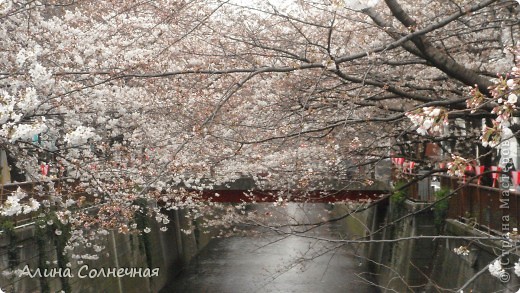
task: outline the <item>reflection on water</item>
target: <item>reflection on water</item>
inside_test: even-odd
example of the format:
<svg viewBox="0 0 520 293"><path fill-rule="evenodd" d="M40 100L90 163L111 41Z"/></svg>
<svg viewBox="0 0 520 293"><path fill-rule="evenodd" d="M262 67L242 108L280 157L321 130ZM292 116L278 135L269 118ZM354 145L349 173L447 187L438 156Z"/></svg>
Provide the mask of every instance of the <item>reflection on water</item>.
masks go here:
<svg viewBox="0 0 520 293"><path fill-rule="evenodd" d="M160 292L308 292L379 292L369 285L357 276L368 277L362 272L367 271L353 255L349 247L338 247L337 243L322 241L315 238L336 238L343 233L328 223L305 234L311 238L294 236L281 235L257 227L249 236L238 236L222 239L215 239L194 259L190 265L165 288ZM272 223L298 223L314 221L325 218L327 214L324 204L299 204L294 203L273 209L272 204L259 204L254 207L260 212L272 214Z"/></svg>

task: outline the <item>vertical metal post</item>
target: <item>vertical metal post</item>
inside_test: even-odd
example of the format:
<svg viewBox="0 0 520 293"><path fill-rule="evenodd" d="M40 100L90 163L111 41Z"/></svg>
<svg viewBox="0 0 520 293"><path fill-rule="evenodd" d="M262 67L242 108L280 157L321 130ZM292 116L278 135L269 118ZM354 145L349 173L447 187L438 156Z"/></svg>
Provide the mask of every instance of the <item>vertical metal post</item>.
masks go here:
<svg viewBox="0 0 520 293"><path fill-rule="evenodd" d="M116 241L114 233L114 231L111 231L111 235L113 247L113 251L114 255L115 265L117 269L117 271L119 270L119 266L117 248ZM119 293L123 293L122 286L121 278L117 278Z"/></svg>
<svg viewBox="0 0 520 293"><path fill-rule="evenodd" d="M174 222L175 226L176 234L177 239L176 240L178 253L180 258L182 259L183 251L182 238L180 222L179 212L178 210L174 210Z"/></svg>

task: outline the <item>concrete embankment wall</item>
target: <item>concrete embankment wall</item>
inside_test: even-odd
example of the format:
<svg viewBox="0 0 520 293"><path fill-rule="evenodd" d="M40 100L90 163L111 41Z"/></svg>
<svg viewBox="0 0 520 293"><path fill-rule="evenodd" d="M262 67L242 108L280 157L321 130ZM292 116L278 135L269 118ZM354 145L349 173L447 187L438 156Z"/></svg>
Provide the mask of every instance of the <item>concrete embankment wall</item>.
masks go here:
<svg viewBox="0 0 520 293"><path fill-rule="evenodd" d="M392 224L398 218L421 209L424 205L407 201L399 207L394 204L380 205L341 220L341 224L344 230L348 232L350 240L369 235L374 231L379 231L370 237L373 242L366 244L358 244L355 250L361 259L366 265L383 292L454 292L469 280L475 278L464 292L517 292L519 281L511 268L518 259L517 255L513 254L504 259L504 263L509 262L507 271L510 281L504 282L490 275L487 266L492 260L504 250L500 241L473 242L463 239L466 236L482 236L486 234L455 220L448 220L443 223L435 222L434 212L430 209L405 218ZM461 237L456 239L420 239L414 236L440 235L441 234ZM462 246L467 246L471 252L466 256L454 254L453 249ZM335 217L344 214L349 211L346 206L336 205L334 209ZM380 240L409 239L393 242L384 242Z"/></svg>
<svg viewBox="0 0 520 293"><path fill-rule="evenodd" d="M208 243L211 237L210 233L202 233L198 223L188 223L182 211L172 211L170 215L172 220L165 226L169 229L163 233L155 220L150 219L146 225L152 228L149 234L135 235L110 232L98 244L106 247L99 255L99 260L87 260L78 265L69 254L64 257L59 257L59 244L53 236L43 238L38 236L38 229L35 224L14 228L14 236L7 233L0 234L0 268L3 273L0 277L0 288L6 292L58 292L62 291L71 292L157 292L175 275L180 272L181 268L201 249ZM33 276L27 275L20 277L5 274L13 269L24 270L30 269ZM47 267L47 273L54 273L54 276L39 278L37 269ZM109 270L126 275L120 278L109 274ZM194 231L190 234L181 233L181 229ZM44 270L40 269L40 274L44 275ZM73 253L82 254L81 250ZM156 275L150 276L154 271Z"/></svg>

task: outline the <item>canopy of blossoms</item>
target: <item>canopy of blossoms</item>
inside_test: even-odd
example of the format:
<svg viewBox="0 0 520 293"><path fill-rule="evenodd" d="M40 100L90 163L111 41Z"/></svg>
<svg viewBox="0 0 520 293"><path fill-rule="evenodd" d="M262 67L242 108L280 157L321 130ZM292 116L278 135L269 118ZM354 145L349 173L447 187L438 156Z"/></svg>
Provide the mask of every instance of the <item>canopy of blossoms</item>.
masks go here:
<svg viewBox="0 0 520 293"><path fill-rule="evenodd" d="M353 2L303 1L279 7L264 1L243 2L223 1L80 1L71 5L68 1L23 1L1 0L0 5L0 127L0 144L10 157L14 180L45 182L34 195L28 196L20 189L4 202L0 213L5 216L52 209L77 231L115 229L126 233L137 229L133 217L142 208L138 201L157 202L166 209L188 209L193 217L205 217L218 205L199 199L195 191L249 176L268 189L307 189L331 179L345 183L372 183L375 165L388 160L393 153L417 161L420 167L430 167L454 155L474 160L476 146L490 150L500 143L504 126L515 131L520 78L517 47L519 7L515 1L371 1L365 5ZM444 147L444 158L433 159L421 155L416 147L428 143ZM237 221L239 210L222 220L210 219L214 225ZM147 211L161 223L169 221L157 208ZM97 204L99 211L95 217L81 209L88 204ZM461 119L467 130L453 135L455 119ZM66 178L66 184L56 185L54 178ZM33 200L38 195L44 195L45 200Z"/></svg>

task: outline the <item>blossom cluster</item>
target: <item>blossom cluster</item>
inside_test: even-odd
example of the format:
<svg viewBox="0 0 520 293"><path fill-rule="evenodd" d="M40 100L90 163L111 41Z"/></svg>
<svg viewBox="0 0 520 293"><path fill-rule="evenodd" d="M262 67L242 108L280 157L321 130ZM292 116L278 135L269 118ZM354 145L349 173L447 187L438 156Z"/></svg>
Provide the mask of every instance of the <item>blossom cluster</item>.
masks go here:
<svg viewBox="0 0 520 293"><path fill-rule="evenodd" d="M512 77L508 79L501 78L493 90L493 96L496 98L498 105L490 112L497 115L496 121L500 122L504 122L509 121L518 101L517 93L520 94L518 87L520 77L516 78Z"/></svg>
<svg viewBox="0 0 520 293"><path fill-rule="evenodd" d="M0 15L7 13L12 7L12 0L0 0Z"/></svg>
<svg viewBox="0 0 520 293"><path fill-rule="evenodd" d="M0 208L0 214L3 216L13 216L23 214L27 214L36 211L40 208L40 203L33 198L29 198L28 203L23 203L19 202L24 198L27 197L27 193L22 190L19 187L16 191L9 195L4 203Z"/></svg>
<svg viewBox="0 0 520 293"><path fill-rule="evenodd" d="M460 156L452 154L452 161L447 163L447 173L451 176L455 176L459 177L463 176L465 171L468 164L468 160Z"/></svg>
<svg viewBox="0 0 520 293"><path fill-rule="evenodd" d="M488 146L493 148L499 145L501 141L502 135L502 125L499 121L495 120L492 120L492 126L483 125L482 134L480 137L481 143L484 147L488 147Z"/></svg>
<svg viewBox="0 0 520 293"><path fill-rule="evenodd" d="M453 249L454 253L458 254L456 255L461 255L465 256L469 255L470 252L467 246L461 246Z"/></svg>
<svg viewBox="0 0 520 293"><path fill-rule="evenodd" d="M495 277L500 279L502 277L506 274L505 270L502 266L500 259L497 259L488 265L488 269L491 275ZM513 268L514 273L519 277L520 277L520 261L519 261L517 262L516 262Z"/></svg>
<svg viewBox="0 0 520 293"><path fill-rule="evenodd" d="M5 90L0 91L0 122L1 126L0 131L0 137L7 139L11 144L19 140L26 140L30 139L35 135L45 132L48 128L45 117L40 117L33 119L26 119L25 117L30 116L39 105L40 101L34 88L26 88L25 93L21 92L15 94L11 94Z"/></svg>
<svg viewBox="0 0 520 293"><path fill-rule="evenodd" d="M419 127L415 130L421 135L429 134L434 135L443 135L445 126L448 124L448 114L446 109L438 107L424 107L404 114L408 117L414 125Z"/></svg>
<svg viewBox="0 0 520 293"><path fill-rule="evenodd" d="M491 113L496 115L496 119L492 119L492 126L484 126L480 138L482 145L486 147L495 147L501 142L503 130L510 126L513 112L517 109L518 97L520 94L520 70L518 65L520 64L520 57L516 56L516 65L512 68L511 72L504 77L500 76L493 87L490 88L493 99L491 100L497 104L492 110ZM482 93L475 86L470 93L471 98L467 100L467 106L474 112L483 105L486 99Z"/></svg>
<svg viewBox="0 0 520 293"><path fill-rule="evenodd" d="M488 268L491 275L495 277L500 278L504 273L505 275L505 270L503 269L499 260L498 259L493 262L489 264Z"/></svg>
<svg viewBox="0 0 520 293"><path fill-rule="evenodd" d="M99 139L99 136L97 136L93 128L90 127L78 126L75 130L65 135L65 136L64 140L71 145L76 146L81 145L86 143L91 139L95 139L95 140Z"/></svg>
<svg viewBox="0 0 520 293"><path fill-rule="evenodd" d="M99 258L99 256L95 254L85 254L79 255L81 254L72 254L71 257L72 259L79 260L98 260Z"/></svg>
<svg viewBox="0 0 520 293"><path fill-rule="evenodd" d="M466 107L471 110L471 113L475 113L479 107L481 107L486 100L486 99L485 95L481 93L477 86L470 88L470 98L466 100Z"/></svg>

